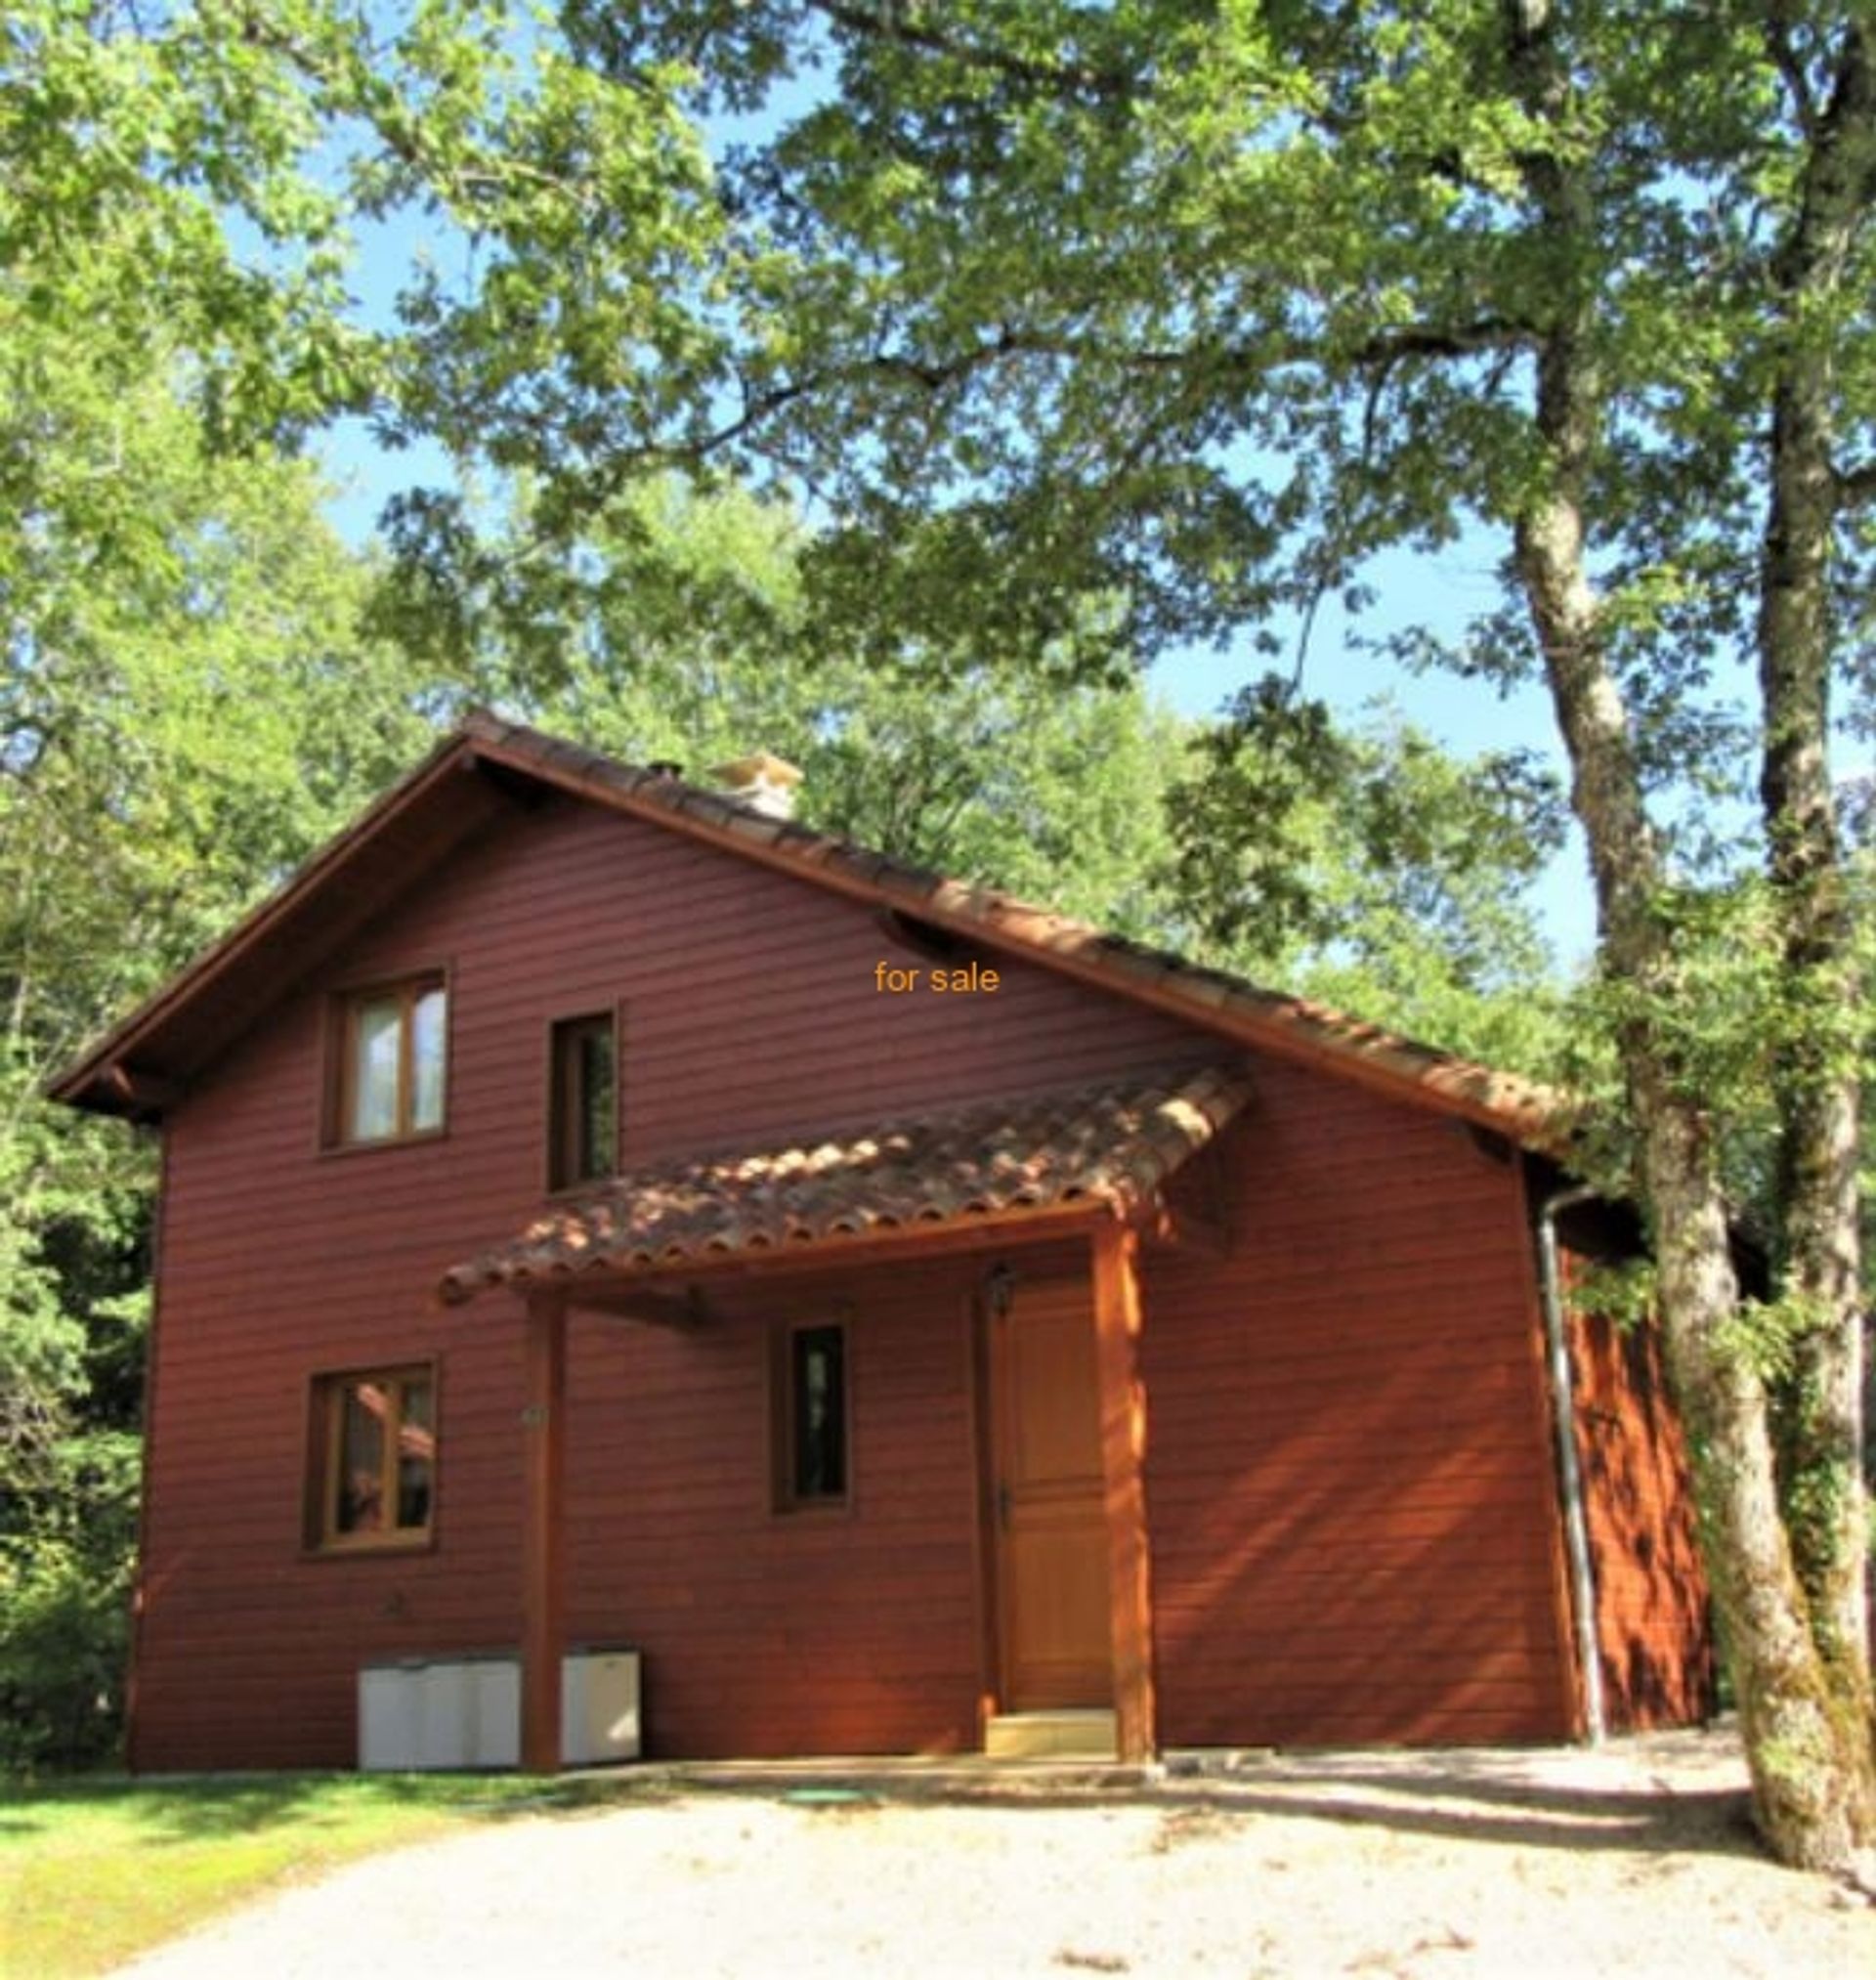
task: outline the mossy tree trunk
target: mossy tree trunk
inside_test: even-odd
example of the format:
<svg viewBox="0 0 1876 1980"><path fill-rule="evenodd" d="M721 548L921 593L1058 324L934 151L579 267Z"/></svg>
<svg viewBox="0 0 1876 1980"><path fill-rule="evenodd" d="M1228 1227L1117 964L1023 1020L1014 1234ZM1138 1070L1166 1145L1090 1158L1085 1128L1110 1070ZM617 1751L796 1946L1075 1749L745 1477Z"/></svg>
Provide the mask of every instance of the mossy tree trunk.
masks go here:
<svg viewBox="0 0 1876 1980"><path fill-rule="evenodd" d="M1629 710L1613 666L1586 553L1590 491L1607 421L1593 334L1595 194L1562 140L1526 153L1523 175L1557 276L1538 349L1535 414L1545 464L1515 523L1515 561L1572 769L1574 809L1587 837L1598 903L1603 972L1624 990L1618 1042L1640 1138L1640 1183L1651 1217L1668 1361L1690 1438L1707 1565L1739 1705L1759 1825L1776 1855L1801 1869L1846 1869L1876 1837L1865 1656L1836 1598L1851 1517L1838 1511L1799 1556L1785 1518L1759 1346L1739 1323L1741 1305L1711 1103L1681 1062L1670 1016L1676 930L1664 904L1670 874L1649 817ZM1831 912L1835 844L1829 829L1826 706L1829 636L1780 622L1767 629L1768 799L1784 822L1790 939L1823 969L1841 968L1843 948ZM1846 1086L1801 1055L1788 1079L1786 1146L1804 1170L1792 1265L1827 1276L1837 1313L1804 1336L1813 1382L1797 1475L1815 1480L1858 1448L1844 1413L1843 1296L1855 1288L1855 1195L1839 1166ZM1553 38L1554 9L1543 0L1520 0L1506 11L1513 69L1536 124L1562 133L1573 84ZM1792 534L1791 498L1805 496L1804 477L1787 461L1794 482L1772 518ZM1798 589L1794 619L1822 612ZM1798 1559L1820 1571L1815 1592L1801 1577ZM1828 552L1812 543L1820 585Z"/></svg>
<svg viewBox="0 0 1876 1980"><path fill-rule="evenodd" d="M1826 98L1794 107L1812 131L1801 196L1772 267L1781 331L1773 352L1769 496L1763 548L1757 634L1765 724L1761 792L1793 1015L1779 1057L1778 1293L1794 1333L1792 1371L1775 1398L1784 1513L1817 1642L1846 1714L1868 1721L1867 1501L1862 1473L1862 1329L1857 1180L1860 1082L1855 1022L1861 1000L1829 766L1832 664L1838 641L1831 592L1833 539L1850 494L1834 470L1839 439L1838 338L1817 331L1843 313L1856 247L1876 199L1876 67L1868 31L1849 30Z"/></svg>

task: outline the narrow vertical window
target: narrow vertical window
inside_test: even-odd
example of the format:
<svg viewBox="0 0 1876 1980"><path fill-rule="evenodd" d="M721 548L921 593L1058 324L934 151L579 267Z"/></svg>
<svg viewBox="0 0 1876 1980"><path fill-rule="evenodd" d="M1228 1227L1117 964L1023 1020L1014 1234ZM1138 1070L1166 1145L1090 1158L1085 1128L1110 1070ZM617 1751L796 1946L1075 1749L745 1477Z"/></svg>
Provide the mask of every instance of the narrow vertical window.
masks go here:
<svg viewBox="0 0 1876 1980"><path fill-rule="evenodd" d="M440 1129L444 1116L445 1032L445 992L440 982L416 987L409 1008L408 1127L412 1133Z"/></svg>
<svg viewBox="0 0 1876 1980"><path fill-rule="evenodd" d="M849 1471L847 1376L844 1326L826 1324L788 1329L778 1368L778 1510L844 1503L848 1493Z"/></svg>
<svg viewBox="0 0 1876 1980"><path fill-rule="evenodd" d="M549 1187L562 1190L616 1174L618 1134L616 1024L611 1013L599 1013L557 1021L552 1028L549 1131Z"/></svg>
<svg viewBox="0 0 1876 1980"><path fill-rule="evenodd" d="M385 1139L398 1133L400 1103L401 1008L395 997L361 1000L354 1008L351 1063L351 1106L346 1127L346 1140L358 1141Z"/></svg>
<svg viewBox="0 0 1876 1980"><path fill-rule="evenodd" d="M404 1139L439 1131L444 1124L447 1031L447 994L441 977L425 976L353 996L344 1002L340 1014L338 1098L334 1141L348 1145Z"/></svg>

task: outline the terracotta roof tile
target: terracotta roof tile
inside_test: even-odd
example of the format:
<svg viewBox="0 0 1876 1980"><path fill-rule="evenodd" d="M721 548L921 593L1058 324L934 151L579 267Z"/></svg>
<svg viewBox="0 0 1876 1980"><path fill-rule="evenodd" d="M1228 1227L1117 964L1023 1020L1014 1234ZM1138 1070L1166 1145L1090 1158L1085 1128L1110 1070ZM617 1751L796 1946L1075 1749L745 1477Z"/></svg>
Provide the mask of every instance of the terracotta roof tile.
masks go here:
<svg viewBox="0 0 1876 1980"><path fill-rule="evenodd" d="M1155 1071L1074 1091L988 1102L762 1150L742 1150L648 1166L555 1207L518 1235L449 1270L440 1283L442 1299L457 1304L490 1287L551 1281L595 1269L627 1272L689 1261L815 1244L885 1230L964 1227L1012 1212L1086 1206L1127 1216L1233 1118L1251 1097L1250 1077L1232 1065Z"/></svg>

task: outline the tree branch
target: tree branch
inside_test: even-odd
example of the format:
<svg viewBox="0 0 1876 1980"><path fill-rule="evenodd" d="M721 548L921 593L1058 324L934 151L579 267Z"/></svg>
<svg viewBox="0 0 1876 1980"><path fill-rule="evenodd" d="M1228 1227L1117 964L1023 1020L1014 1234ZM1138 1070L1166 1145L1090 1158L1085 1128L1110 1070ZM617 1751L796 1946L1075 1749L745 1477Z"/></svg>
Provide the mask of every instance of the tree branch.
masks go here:
<svg viewBox="0 0 1876 1980"><path fill-rule="evenodd" d="M912 0L881 0L877 8L853 5L844 0L811 0L811 4L831 22L860 37L894 41L1061 95L1109 103L1120 101L1132 93L1136 79L1127 71L1080 64L1042 61L965 39L954 30L934 24L932 15Z"/></svg>
<svg viewBox="0 0 1876 1980"><path fill-rule="evenodd" d="M935 393L1005 361L1029 357L1054 357L1076 362L1110 363L1122 370L1148 373L1215 366L1238 373L1256 373L1318 359L1322 348L1315 339L1276 335L1243 342L1114 350L1101 339L1005 324L989 340L945 361L927 361L906 354L877 352L842 373L901 377ZM1356 366L1386 368L1414 358L1455 359L1489 351L1514 351L1535 346L1536 325L1504 318L1490 317L1458 325L1408 325L1376 334L1357 344L1349 355Z"/></svg>
<svg viewBox="0 0 1876 1980"><path fill-rule="evenodd" d="M1850 469L1838 468L1831 471L1837 505L1840 509L1858 506L1876 497L1876 461L1867 461Z"/></svg>
<svg viewBox="0 0 1876 1980"><path fill-rule="evenodd" d="M429 180L438 191L473 206L479 195L503 194L519 181L559 194L583 215L591 216L596 208L591 194L576 183L514 155L480 150L459 163L449 162L426 138L369 64L370 58L335 62L252 7L241 20L242 40L281 59L321 89L338 92L345 108L362 120L399 163Z"/></svg>
<svg viewBox="0 0 1876 1980"><path fill-rule="evenodd" d="M1764 25L1764 36L1769 56L1783 80L1800 129L1807 141L1814 142L1817 135L1818 121L1816 102L1802 62L1792 42L1789 10L1784 4L1777 4L1768 9L1769 17Z"/></svg>
<svg viewBox="0 0 1876 1980"><path fill-rule="evenodd" d="M987 341L943 362L879 350L844 363L834 363L756 392L746 381L742 410L721 424L693 436L613 450L589 484L594 503L602 506L638 474L657 469L698 466L746 439L795 404L861 379L896 380L934 395L961 384L980 371L1026 357L1051 357L1073 362L1109 362L1125 372L1174 376L1185 371L1221 368L1251 378L1284 366L1317 361L1321 352L1307 339L1286 337L1241 343L1112 352L1098 339L1003 325ZM1535 328L1507 319L1486 318L1468 324L1406 326L1376 335L1355 349L1355 363L1375 368L1382 383L1394 366L1418 358L1454 359L1494 350L1510 357L1534 346Z"/></svg>

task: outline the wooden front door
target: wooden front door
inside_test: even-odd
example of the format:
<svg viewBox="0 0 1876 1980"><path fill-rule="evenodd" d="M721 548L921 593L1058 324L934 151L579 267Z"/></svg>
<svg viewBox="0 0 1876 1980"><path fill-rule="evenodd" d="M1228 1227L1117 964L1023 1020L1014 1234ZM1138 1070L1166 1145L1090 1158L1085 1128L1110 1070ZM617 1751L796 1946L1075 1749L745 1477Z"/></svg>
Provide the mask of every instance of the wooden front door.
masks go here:
<svg viewBox="0 0 1876 1980"><path fill-rule="evenodd" d="M1084 1279L1020 1283L1003 1317L992 1321L992 1372L1002 1705L1005 1712L1113 1704L1108 1574L1095 1334L1090 1289Z"/></svg>

